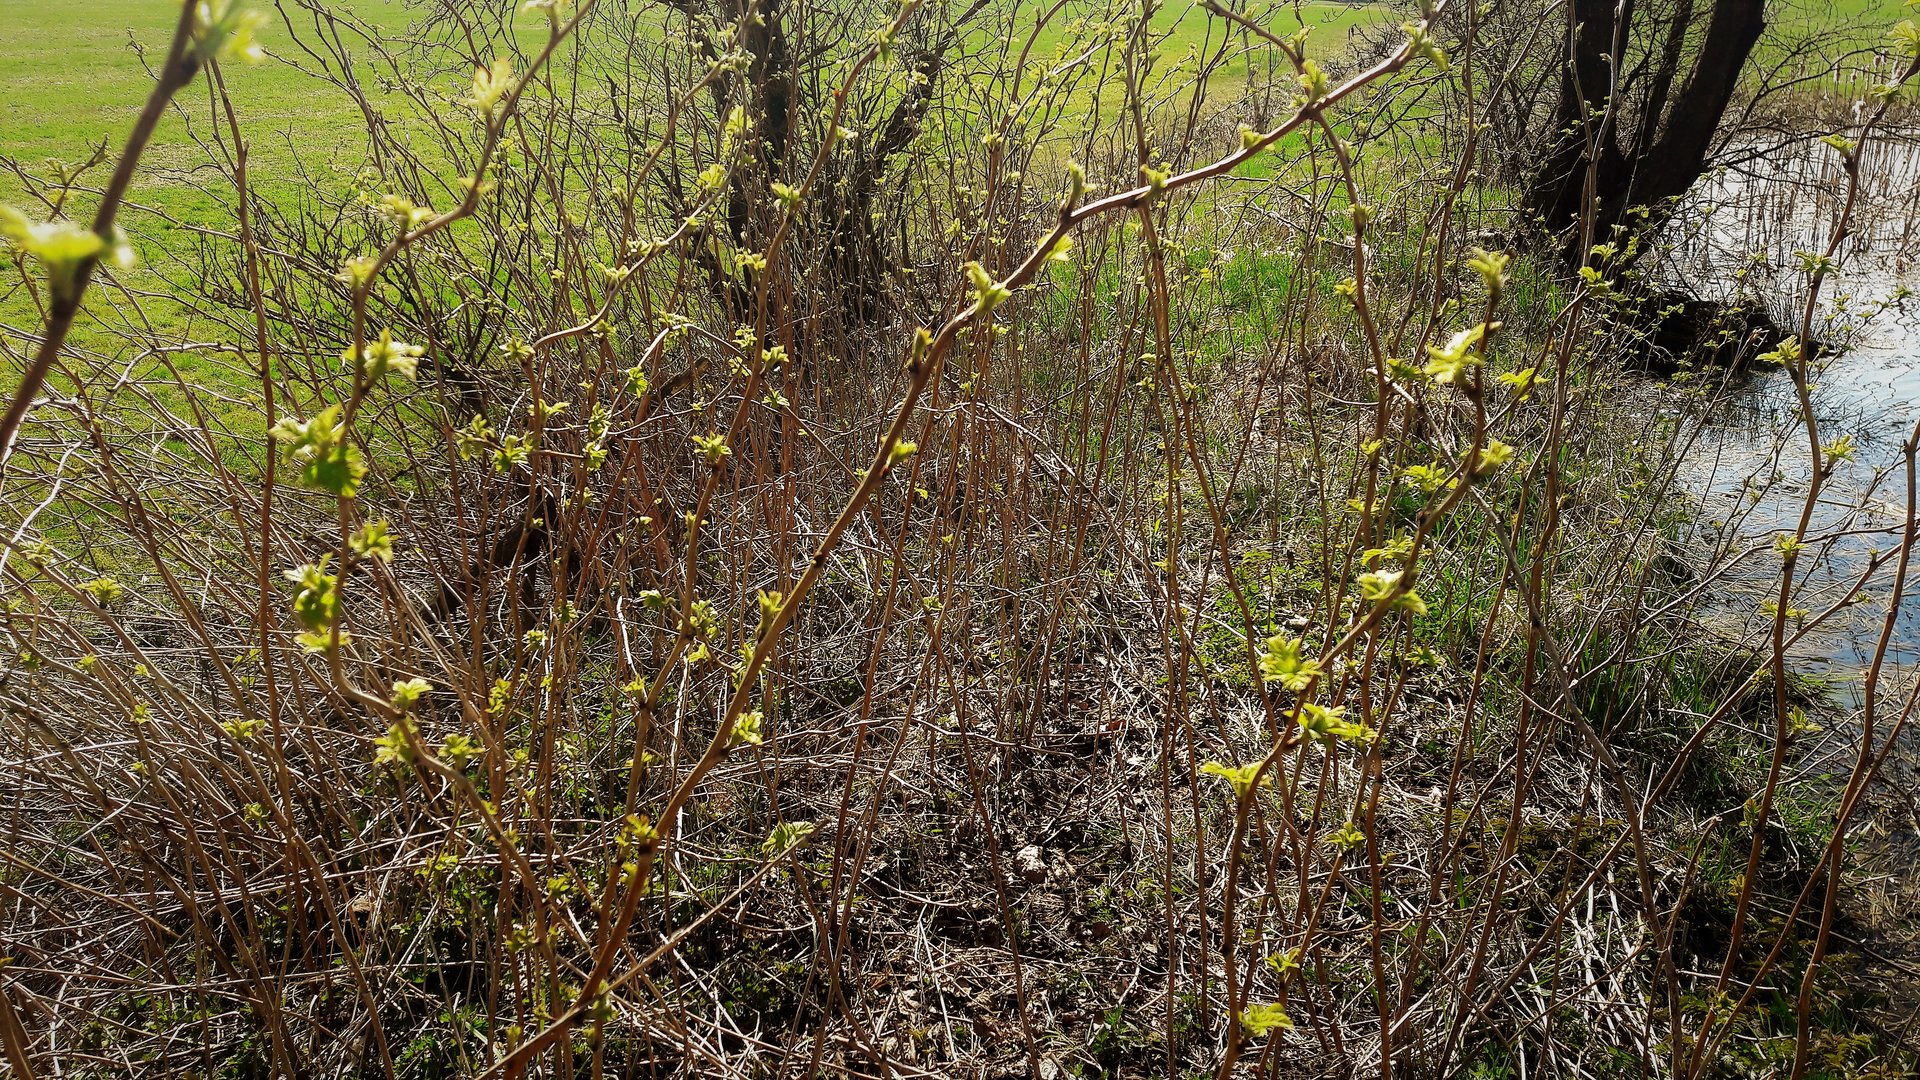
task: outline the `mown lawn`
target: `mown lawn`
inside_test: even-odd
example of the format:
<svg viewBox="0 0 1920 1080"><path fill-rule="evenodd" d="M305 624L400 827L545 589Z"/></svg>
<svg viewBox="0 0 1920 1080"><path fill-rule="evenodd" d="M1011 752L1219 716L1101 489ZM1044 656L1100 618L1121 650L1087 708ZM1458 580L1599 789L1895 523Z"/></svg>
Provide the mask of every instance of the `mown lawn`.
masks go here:
<svg viewBox="0 0 1920 1080"><path fill-rule="evenodd" d="M34 0L0 0L0 160L0 200L44 216L47 208L32 190L105 149L105 160L83 175L69 213L84 219L88 188L100 187L152 84L144 61L158 59L166 48L179 7L171 0L82 0L63 4ZM270 4L258 4L274 16L259 37L270 57L258 66L227 65L226 83L251 146L253 183L263 194L293 182L301 167L344 182L364 161L363 119L350 97L315 73L316 61L292 44L293 36ZM162 295L192 287L168 258L187 250L193 227L230 228L222 203L200 187L227 194L206 144L227 134L212 122L208 83L202 78L180 97L150 146L122 222L134 236L144 268L124 278L135 289ZM1212 51L1227 33L1226 23L1190 1L1164 4L1152 25L1162 33L1156 70L1178 81L1190 76L1195 56ZM1381 5L1314 0L1297 11L1316 27L1315 52L1342 52L1354 30L1382 17ZM401 0L345 0L334 5L376 36L399 36L418 11ZM1063 49L1086 46L1085 22L1064 15L1039 31L1030 60L1037 66L1058 62ZM30 296L11 284L0 288L0 332L18 342L40 322ZM111 346L118 318L97 294L72 338L77 346ZM195 337L190 314L160 301L146 314L183 339ZM1251 74L1248 59L1215 73L1216 101L1229 97ZM1044 7L1020 7L1015 17L1023 41ZM1299 25L1291 8L1275 24L1285 34Z"/></svg>
<svg viewBox="0 0 1920 1080"><path fill-rule="evenodd" d="M0 0L0 158L42 181L104 149L108 160L83 176L80 187L100 186L151 84L143 58L157 58L165 47L179 8L173 0ZM280 11L263 2L275 19L260 36L271 58L257 66L228 66L227 82L252 144L255 184L268 195L308 168L323 181L345 182L364 162L363 120L349 96L314 73L315 59L294 47ZM221 203L199 187L204 183L224 195L224 181L201 143L225 136L210 121L209 88L203 78L184 94L155 137L123 222L133 232L147 268L126 278L133 287L161 295L191 287L167 257L185 250L193 226L227 227ZM1276 57L1226 22L1191 0L1163 3L1153 22L1158 55L1150 94L1164 93L1190 80L1200 57L1214 54L1224 40L1236 59L1213 72L1208 95L1218 105L1230 101L1249 80L1267 77ZM1772 13L1770 43L1816 27L1837 30L1860 45L1884 41L1885 28L1901 16L1901 0L1789 0ZM1308 50L1323 57L1344 53L1360 34L1401 17L1390 4L1309 0L1298 5L1276 4L1269 21L1276 33L1287 34L1303 23L1315 27ZM1075 5L1032 34L1034 24L1052 5L1022 4L1015 9L1011 38L1016 49L1032 35L1031 61L1037 68L1061 64L1098 40L1085 6ZM342 0L334 5L377 37L398 37L418 10L401 0ZM24 290L0 284L0 333L18 341L40 321ZM77 346L112 344L112 306L97 298L74 335ZM0 199L37 214L46 212L12 168L0 168ZM1098 99L1078 104L1103 119L1118 116L1123 106L1119 79L1108 79ZM158 302L149 314L183 339L194 337L188 314ZM79 195L73 211L84 214L86 197Z"/></svg>
<svg viewBox="0 0 1920 1080"><path fill-rule="evenodd" d="M110 154L117 150L152 85L141 56L157 58L166 46L179 7L170 0L82 0L64 5L35 0L0 0L0 155L41 176L86 160L104 140ZM229 65L225 76L233 99L253 133L255 170L262 177L285 176L298 156L313 164L348 155L363 143L360 115L346 96L311 72L314 60L288 47L290 36L275 18L260 37L271 58L255 66ZM159 132L149 153L139 198L162 210L191 209L193 193L177 180L204 158L193 139L210 137L203 80L190 89ZM1168 32L1159 49L1165 66L1220 43L1227 25L1194 2L1165 4L1154 20L1154 30ZM1314 51L1343 52L1353 32L1381 21L1387 9L1377 4L1312 0L1297 9L1314 28ZM352 0L334 5L379 34L399 35L414 13L400 0ZM1035 63L1051 59L1071 34L1072 18L1054 19L1034 40ZM20 204L25 193L17 176L0 170L0 198ZM1275 17L1274 30L1288 34L1300 24L1291 6ZM1249 61L1241 59L1224 76L1242 81L1249 75ZM1045 8L1019 12L1024 32Z"/></svg>
<svg viewBox="0 0 1920 1080"><path fill-rule="evenodd" d="M104 186L121 147L152 86L147 66L164 56L180 6L172 0L86 0L54 4L39 0L0 1L0 160L0 199L38 217L48 212L42 193L63 173L104 152L104 160L79 176L68 214L86 220L92 191ZM209 81L200 77L181 95L156 133L120 221L133 237L142 264L119 278L129 289L149 294L138 314L107 289L95 289L76 324L70 343L111 355L124 355L125 328L130 319L151 320L169 337L185 341L225 338L225 329L198 325L189 310L164 298L192 292L191 274L173 258L189 250L193 227L232 228L223 207L228 182L209 164L222 152L227 130L213 123ZM290 182L299 166L349 178L361 164L365 144L360 115L348 96L313 73L314 59L290 47L291 37L275 12L259 36L270 57L259 65L226 64L223 74L251 148L252 173L262 192ZM14 279L0 283L0 333L17 352L42 321L34 298ZM353 0L339 6L374 36L395 35L411 17L399 0ZM222 360L202 351L177 354L174 364L188 381L227 386L235 379L230 357ZM162 375L158 359L140 365L140 374Z"/></svg>
<svg viewBox="0 0 1920 1080"><path fill-rule="evenodd" d="M170 38L179 6L169 0L85 0L65 4L31 0L0 0L0 87L0 154L43 176L49 161L80 163L105 139L111 154L121 144L152 84L142 57L157 63ZM313 65L304 54L280 55L290 37L275 19L261 34L261 42L273 56L259 65L229 65L224 73L235 104L256 132L255 153L259 170L270 175L296 152L321 161L331 152L357 145L360 117L348 99L297 65ZM141 191L159 206L169 206L167 177L195 164L200 156L192 138L206 135L206 82L198 79L155 137ZM399 0L355 0L338 6L377 33L398 33L410 17ZM19 200L22 190L17 176L0 177L0 196ZM293 136L300 149L264 134L281 131Z"/></svg>

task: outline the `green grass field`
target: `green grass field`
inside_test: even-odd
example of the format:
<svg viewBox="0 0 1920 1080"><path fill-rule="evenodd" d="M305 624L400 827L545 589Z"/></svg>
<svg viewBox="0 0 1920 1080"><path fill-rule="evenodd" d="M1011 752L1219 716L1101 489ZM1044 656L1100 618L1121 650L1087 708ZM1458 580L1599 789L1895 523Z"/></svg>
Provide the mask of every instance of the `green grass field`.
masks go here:
<svg viewBox="0 0 1920 1080"><path fill-rule="evenodd" d="M0 0L0 143L0 155L14 166L0 171L0 199L37 217L47 214L45 202L34 193L105 148L105 160L82 175L68 213L85 219L89 190L101 188L152 84L146 65L164 55L179 7L170 0L93 0L69 5ZM226 65L224 78L248 139L255 182L264 192L292 175L299 164L327 173L337 160L348 177L359 166L365 145L360 116L348 96L300 66L313 61L288 47L290 36L276 19L260 33L270 58L257 65ZM225 183L202 144L228 134L211 123L210 83L198 77L162 121L120 219L133 236L142 265L120 279L131 288L164 296L192 286L171 256L184 250L195 226L231 227L221 202L200 186L225 196ZM97 289L71 335L72 344L113 354L125 309ZM20 348L20 335L38 330L40 315L24 289L0 289L0 330ZM355 0L347 9L377 34L395 34L406 26L410 13L396 0ZM145 303L144 314L181 341L203 336L181 307L161 301ZM228 383L233 378L219 364L185 353L179 363L189 380Z"/></svg>
<svg viewBox="0 0 1920 1080"><path fill-rule="evenodd" d="M68 7L29 0L0 0L0 85L7 89L0 103L0 154L34 173L49 176L60 164L82 163L104 140L110 153L117 150L151 85L139 52L156 57L165 49L177 8L170 0L88 0ZM256 66L228 65L226 75L231 95L252 133L256 173L266 179L285 175L297 152L315 164L361 145L361 116L344 94L299 66L312 61L287 47L289 34L275 21L260 36L271 58ZM190 212L191 202L171 180L201 160L192 135L206 136L205 84L200 81L184 95L148 153L141 197L162 210ZM1169 33L1160 49L1165 66L1220 43L1225 24L1193 2L1163 6L1154 27ZM1343 50L1352 31L1379 21L1382 9L1372 4L1314 0L1297 9L1315 29L1314 47L1325 52ZM414 13L399 0L353 0L337 5L383 33L400 34ZM1033 59L1043 63L1062 48L1070 19L1056 19L1034 39ZM22 203L22 184L10 174L0 174L0 200ZM1291 7L1277 17L1275 31L1288 34L1300 24ZM1244 59L1226 77L1244 80L1250 71Z"/></svg>
<svg viewBox="0 0 1920 1080"><path fill-rule="evenodd" d="M68 213L85 218L86 189L102 185L152 82L142 58L158 59L166 47L178 9L173 0L89 0L65 6L30 0L0 0L0 155L34 180L26 181L11 168L0 169L0 200L42 217L48 209L34 191L104 148L106 160L83 175ZM253 184L269 197L303 167L322 177L351 178L365 160L364 120L348 95L312 72L315 61L294 45L293 35L276 14L259 36L269 56L261 65L227 65L222 69L251 148ZM134 288L162 296L191 286L169 257L185 250L193 227L230 228L225 205L201 186L225 198L224 181L204 143L227 134L213 124L209 85L203 77L179 97L148 150L122 222L133 235L144 265L123 279ZM1228 36L1226 23L1189 0L1163 5L1153 24L1160 38L1155 72L1163 92L1190 80L1199 55L1212 53ZM1276 17L1275 30L1289 34L1303 17L1317 28L1312 46L1323 54L1344 51L1353 31L1380 18L1383 6L1315 0ZM1035 35L1030 61L1037 67L1054 63L1093 40L1085 22L1063 14ZM420 10L399 0L344 0L334 5L380 36L398 37ZM74 345L112 351L118 317L98 294L73 332ZM0 290L0 326L22 334L38 328L39 316L24 290ZM1255 73L1244 57L1213 74L1214 100L1225 101ZM181 339L196 337L188 315L161 301L145 313ZM1105 113L1121 105L1119 80L1108 80L1099 106ZM1040 10L1019 8L1017 41L1025 41Z"/></svg>
<svg viewBox="0 0 1920 1080"><path fill-rule="evenodd" d="M1201 61L1224 51L1230 62L1214 69L1208 92L1223 101L1256 77L1267 77L1283 69L1285 61L1273 50L1192 0L1173 0L1160 8L1151 23L1159 55L1154 67L1154 81L1169 89L1185 84ZM1277 36L1288 36L1304 25L1312 28L1308 51L1324 57L1348 52L1357 34L1393 18L1392 7L1367 0L1307 0L1297 5L1276 5L1265 23ZM1074 32L1076 20L1058 16L1033 36L1032 57L1039 63L1059 62L1086 48L1086 34ZM1015 45L1024 43L1045 6L1035 4L1031 12L1021 11ZM1102 92L1102 107L1118 106L1124 98L1124 86L1117 78Z"/></svg>
<svg viewBox="0 0 1920 1080"><path fill-rule="evenodd" d="M66 169L88 162L104 146L105 160L82 175L67 213L85 220L92 190L102 187L152 84L146 65L164 56L179 8L173 0L91 0L66 6L21 0L0 0L0 153L14 166L0 171L0 200L39 217L48 213L40 192ZM188 251L194 227L232 228L224 202L231 192L205 144L228 134L212 123L211 85L201 76L181 95L155 135L120 220L132 235L141 264L118 278L128 288L149 294L137 315L110 290L94 289L69 338L71 345L115 357L128 353L127 319L151 320L166 338L182 341L225 340L226 328L198 324L186 307L165 298L193 294L192 272L174 258ZM222 70L250 148L252 177L262 193L288 182L299 167L351 177L363 160L365 143L360 114L348 96L303 67L314 61L290 46L291 36L275 17L259 36L270 57L258 65L226 64ZM38 331L42 316L27 291L12 283L0 291L0 330L14 350L26 351L26 336ZM170 359L185 381L229 388L238 377L230 357L189 350ZM340 6L378 35L398 34L411 15L397 0L356 0ZM223 419L240 431L258 429L256 410L236 402ZM165 383L172 375L157 357L138 366L136 375Z"/></svg>
<svg viewBox="0 0 1920 1080"><path fill-rule="evenodd" d="M169 0L90 0L62 5L32 0L0 0L0 154L41 177L88 158L104 141L110 153L118 148L150 85L140 52L156 57L164 48L178 8ZM339 157L348 167L357 162L361 117L344 94L298 66L312 61L289 46L289 33L275 21L261 36L272 57L256 67L229 66L229 89L252 135L256 173L264 181L287 175L298 156L317 166ZM194 220L194 194L179 178L203 159L192 136L208 137L204 80L189 90L155 139L136 198L183 220ZM1394 17L1384 5L1314 0L1276 12L1272 29L1285 35L1304 22L1315 27L1311 48L1324 54L1343 51L1356 33ZM1815 26L1858 28L1861 44L1878 41L1901 12L1901 0L1841 0L1818 7L1795 0L1769 15L1777 30L1788 33ZM1184 0L1162 6L1154 28L1167 34L1160 47L1159 71L1176 71L1237 33L1194 1ZM338 5L378 33L399 34L414 13L400 0L351 0ZM1033 40L1036 64L1059 56L1074 19L1058 17ZM1242 58L1215 75L1227 94L1254 74L1259 61ZM18 177L0 171L0 200L31 206ZM1021 11L1023 30L1044 8L1035 4L1032 16Z"/></svg>
<svg viewBox="0 0 1920 1080"><path fill-rule="evenodd" d="M86 0L81 4L57 5L28 0L0 0L0 85L7 89L0 103L0 154L41 175L50 174L49 162L82 163L104 140L110 154L118 149L152 85L141 56L157 60L166 48L179 7L168 0ZM291 162L290 137L310 159L323 160L331 152L357 144L360 116L346 97L274 50L288 44L285 29L273 22L261 33L262 42L273 56L259 65L228 65L225 72L232 98L253 133L256 166L264 176ZM201 158L192 137L207 137L206 80L196 80L158 133L146 160L141 193L165 209L169 175L192 167ZM356 0L345 8L377 30L392 33L404 29L409 15L398 0ZM18 177L0 176L0 198L19 199L22 193Z"/></svg>
<svg viewBox="0 0 1920 1080"><path fill-rule="evenodd" d="M108 160L82 177L80 188L100 185L152 83L142 60L163 52L178 10L175 0L86 0L62 5L36 0L0 0L0 156L42 183L104 148ZM276 15L259 37L270 56L262 65L226 67L228 84L252 149L254 185L271 196L274 186L291 182L300 166L345 182L364 162L363 118L347 95L309 70L314 65ZM168 256L185 248L184 229L229 226L222 203L199 188L202 183L224 195L224 181L198 143L226 135L211 124L207 81L201 78L179 98L148 151L124 223L133 233L146 265L128 283L161 294L183 287L177 272L168 280ZM1233 61L1214 70L1208 94L1216 106L1227 104L1251 79L1267 77L1271 50L1252 49L1238 30L1191 0L1175 0L1161 7L1152 27L1161 35L1150 94L1163 95L1189 83L1200 57L1213 55L1225 41ZM1309 50L1324 57L1340 55L1364 30L1398 18L1396 9L1380 3L1312 0L1298 5L1275 5L1271 28L1286 35L1304 22L1315 27ZM1885 28L1901 15L1901 0L1840 0L1827 8L1793 0L1770 15L1781 35L1813 27L1838 28L1863 44L1884 40ZM1031 27L1046 5L1021 5L1013 18L1013 48L1033 37L1031 61L1036 67L1058 64L1099 38L1073 11L1064 11L1034 35ZM420 9L401 0L341 0L335 6L379 36L399 37ZM0 292L0 326L29 332L39 321L26 295L15 289ZM41 216L47 210L13 169L0 169L0 200ZM109 345L112 331L105 312L89 312L75 332L76 345ZM1115 117L1124 102L1120 79L1108 79L1095 100L1077 106ZM181 317L157 303L151 315L164 321ZM68 212L84 213L86 196L81 194ZM191 325L166 327L190 338Z"/></svg>

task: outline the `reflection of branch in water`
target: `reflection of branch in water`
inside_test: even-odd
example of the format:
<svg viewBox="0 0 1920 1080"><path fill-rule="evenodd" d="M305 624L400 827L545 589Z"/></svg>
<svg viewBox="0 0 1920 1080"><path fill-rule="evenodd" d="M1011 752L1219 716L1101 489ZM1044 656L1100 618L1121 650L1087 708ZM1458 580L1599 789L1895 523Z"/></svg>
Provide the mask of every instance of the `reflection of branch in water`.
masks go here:
<svg viewBox="0 0 1920 1080"><path fill-rule="evenodd" d="M1657 279L1688 287L1704 286L1710 300L1752 299L1781 315L1804 303L1805 275L1796 272L1797 253L1820 247L1820 238L1830 234L1846 187L1841 155L1813 134L1801 132L1779 141L1754 141L1746 150L1735 149L1731 165L1704 180L1672 219L1666 238L1671 245L1654 271ZM1883 304L1897 297L1902 281L1920 255L1920 143L1910 135L1868 145L1863 151L1860 199L1839 252L1842 266L1830 284L1837 286L1822 311L1825 339L1855 343Z"/></svg>

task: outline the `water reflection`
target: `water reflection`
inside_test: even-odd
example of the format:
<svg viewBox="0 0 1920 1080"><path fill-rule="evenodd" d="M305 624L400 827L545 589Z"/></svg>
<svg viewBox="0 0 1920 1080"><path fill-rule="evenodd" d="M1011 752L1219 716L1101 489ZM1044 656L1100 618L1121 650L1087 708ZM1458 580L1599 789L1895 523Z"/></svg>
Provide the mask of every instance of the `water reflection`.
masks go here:
<svg viewBox="0 0 1920 1080"><path fill-rule="evenodd" d="M1920 414L1920 302L1900 299L1906 288L1920 283L1915 257L1920 250L1920 155L1909 145L1881 144L1866 150L1854 231L1841 249L1839 270L1822 286L1814 337L1851 345L1816 378L1812 397L1823 444L1850 436L1853 454L1833 467L1812 520L1813 559L1801 556L1802 584L1790 608L1818 614L1828 608L1873 568L1874 557L1895 549L1908 511L1903 446ZM1780 564L1770 538L1793 529L1803 509L1813 459L1790 378L1777 366L1759 364L1714 396L1704 425L1683 461L1681 481L1700 506L1693 542L1726 562L1726 587L1715 591L1708 615L1713 622L1756 641L1765 635ZM1824 251L1838 218L1847 187L1836 150L1812 140L1790 150L1776 149L1707 183L1677 221L1669 270L1719 300L1739 293L1764 303L1785 326L1798 326L1807 291L1799 253ZM1885 614L1884 601L1847 607L1796 645L1798 663L1846 681L1870 659ZM1900 607L1889 661L1905 666L1920 662L1920 595L1910 576L1908 594ZM1892 585L1891 564L1871 575L1870 592L1883 598Z"/></svg>

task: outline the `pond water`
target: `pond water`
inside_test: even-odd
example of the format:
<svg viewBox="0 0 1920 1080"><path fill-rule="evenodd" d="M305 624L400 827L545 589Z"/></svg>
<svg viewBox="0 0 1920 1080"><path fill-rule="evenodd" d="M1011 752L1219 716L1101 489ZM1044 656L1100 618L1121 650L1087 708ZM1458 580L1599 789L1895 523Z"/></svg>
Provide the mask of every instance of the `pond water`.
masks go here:
<svg viewBox="0 0 1920 1080"><path fill-rule="evenodd" d="M1821 613L1871 569L1875 553L1895 550L1908 513L1904 446L1920 417L1920 298L1903 299L1906 288L1920 287L1920 145L1888 142L1867 146L1851 234L1839 250L1839 269L1824 283L1816 307L1814 337L1847 346L1816 378L1811 397L1823 444L1850 436L1854 449L1822 486L1793 609ZM1806 500L1813 460L1790 377L1776 365L1759 363L1712 397L1683 459L1680 481L1700 507L1694 542L1720 577L1707 613L1713 622L1752 641L1764 639L1780 564L1771 537L1793 530ZM1814 139L1787 148L1754 146L1752 162L1706 181L1675 223L1668 274L1719 300L1741 291L1765 304L1783 327L1798 328L1808 288L1798 252L1824 252L1838 220L1848 187L1838 152ZM1883 601L1849 606L1795 645L1796 666L1819 670L1843 684L1855 677L1871 657L1886 612ZM1903 667L1920 666L1920 562L1915 560L1887 659ZM1869 592L1884 599L1893 583L1890 563L1872 576Z"/></svg>

